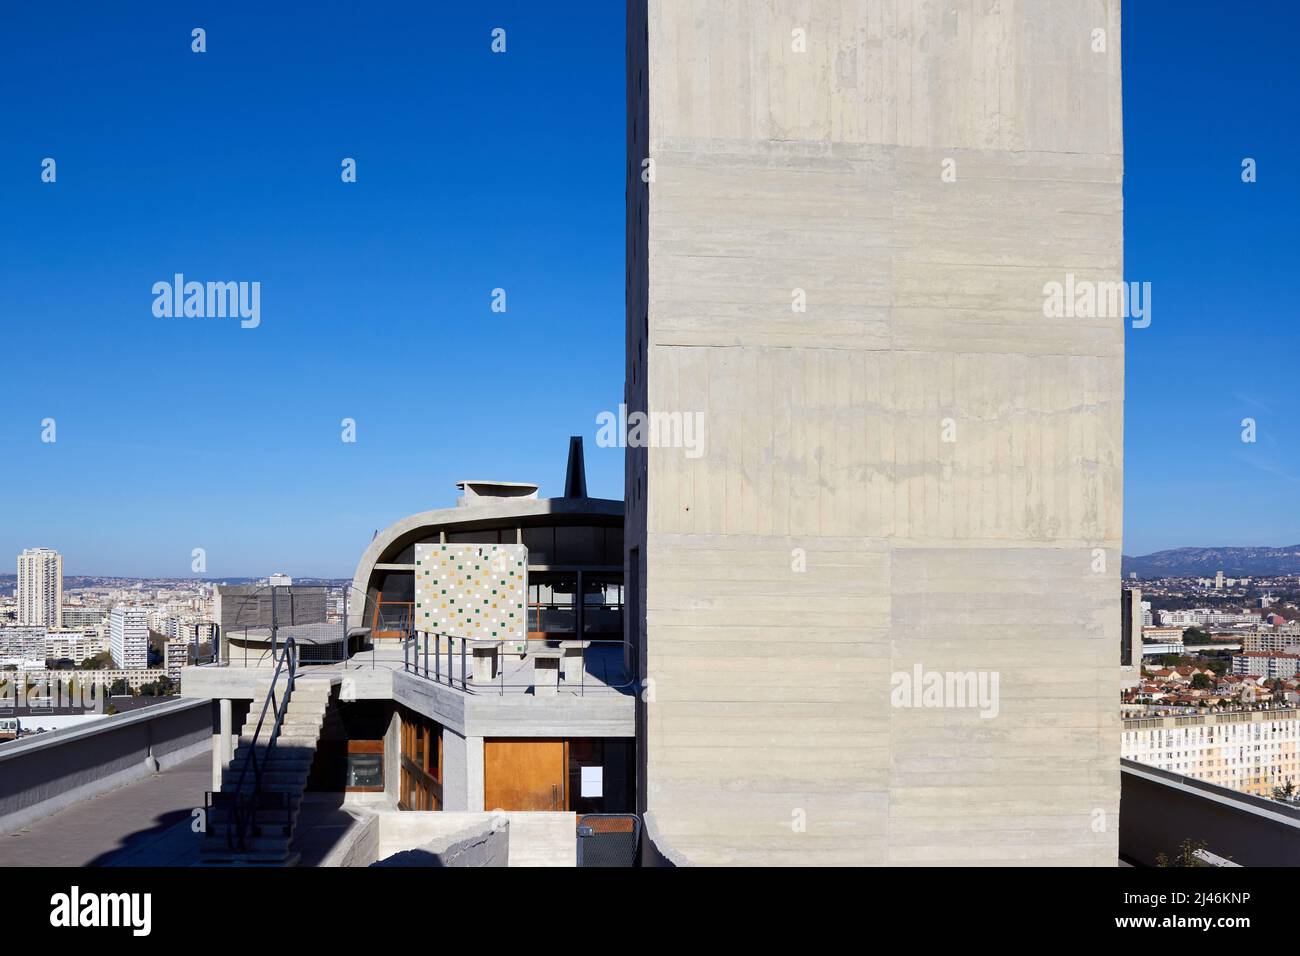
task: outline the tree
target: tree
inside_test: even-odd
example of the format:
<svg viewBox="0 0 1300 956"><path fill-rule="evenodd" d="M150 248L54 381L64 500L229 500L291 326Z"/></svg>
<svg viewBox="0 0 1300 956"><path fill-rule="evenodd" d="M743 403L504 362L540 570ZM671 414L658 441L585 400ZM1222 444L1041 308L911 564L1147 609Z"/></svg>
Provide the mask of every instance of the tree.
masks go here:
<svg viewBox="0 0 1300 956"><path fill-rule="evenodd" d="M1206 867L1211 865L1198 857L1197 853L1208 849L1208 844L1204 841L1194 841L1186 838L1179 846L1178 851L1172 863L1167 855L1161 852L1156 855L1156 867Z"/></svg>
<svg viewBox="0 0 1300 956"><path fill-rule="evenodd" d="M1192 676L1191 689L1196 690L1206 690L1211 689L1212 685L1209 677L1202 673L1198 673Z"/></svg>
<svg viewBox="0 0 1300 956"><path fill-rule="evenodd" d="M112 665L111 654L106 651L83 660L82 669L109 669Z"/></svg>

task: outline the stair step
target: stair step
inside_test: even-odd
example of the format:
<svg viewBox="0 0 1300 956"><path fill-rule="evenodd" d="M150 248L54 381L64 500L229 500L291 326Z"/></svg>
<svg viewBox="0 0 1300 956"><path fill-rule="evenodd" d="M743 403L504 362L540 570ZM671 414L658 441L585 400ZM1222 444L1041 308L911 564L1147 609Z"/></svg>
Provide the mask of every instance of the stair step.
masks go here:
<svg viewBox="0 0 1300 956"><path fill-rule="evenodd" d="M255 815L250 812L245 814L246 819L256 821L258 825L264 828L273 827L278 828L284 826L287 819L291 826L296 820L301 806L301 802L291 802L287 808L260 808ZM218 807L210 808L206 823L208 831L215 834L224 834L224 828L236 820L233 808Z"/></svg>
<svg viewBox="0 0 1300 956"><path fill-rule="evenodd" d="M304 733L287 734L282 731L281 735L276 739L276 750L283 747L304 748L314 751L319 738L319 734L313 734L309 736ZM241 735L237 741L237 748L249 746L254 744L254 737ZM257 739L256 743L257 747L265 747L269 741L269 734Z"/></svg>
<svg viewBox="0 0 1300 956"><path fill-rule="evenodd" d="M265 747L260 744L255 748L255 759L260 766L273 767L282 767L300 764L309 766L314 760L315 752L305 749L281 749L279 745L268 753ZM250 747L242 746L235 751L230 767L241 767L249 757Z"/></svg>
<svg viewBox="0 0 1300 956"><path fill-rule="evenodd" d="M308 768L291 768L287 770L281 769L264 769L262 773L263 789L283 790L280 784L297 781L300 789L305 789L305 781L310 773ZM221 793L234 793L243 772L242 768L226 769L223 773ZM240 793L250 793L256 784L254 772L250 769L244 777L243 786Z"/></svg>
<svg viewBox="0 0 1300 956"><path fill-rule="evenodd" d="M271 860L282 860L288 856L290 839L286 837L269 838L261 837L246 839L242 849L231 849L223 836L203 845L201 852L203 857L214 860L244 860L250 858L263 858Z"/></svg>
<svg viewBox="0 0 1300 956"><path fill-rule="evenodd" d="M320 726L319 722L310 723L300 722L281 724L279 738L308 736L313 737L319 736ZM264 725L257 739L262 742L269 741L274 730L274 725ZM241 740L246 737L251 740L256 733L256 727L240 731Z"/></svg>
<svg viewBox="0 0 1300 956"><path fill-rule="evenodd" d="M247 833L242 851L231 850L228 844L229 829L235 825L238 808L231 803L222 806L214 805L209 812L207 839L203 842L200 860L206 866L289 866L298 858L290 849L322 727L326 720L340 720L338 713L330 711L332 689L328 682L299 682L290 697L273 748L270 740L275 728L275 711L266 706L269 685L262 685L240 732L232 761L222 772L221 796L228 801L257 799L258 777L253 771L250 757L259 763L261 804L254 813L251 807L243 808L250 814L241 821L251 826L255 819L260 834ZM275 705L283 704L283 686L277 688Z"/></svg>

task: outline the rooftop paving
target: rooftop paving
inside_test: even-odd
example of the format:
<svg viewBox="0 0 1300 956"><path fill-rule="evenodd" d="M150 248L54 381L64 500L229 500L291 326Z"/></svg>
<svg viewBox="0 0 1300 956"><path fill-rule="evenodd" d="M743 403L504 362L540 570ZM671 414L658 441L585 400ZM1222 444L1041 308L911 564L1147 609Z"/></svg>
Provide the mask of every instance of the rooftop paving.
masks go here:
<svg viewBox="0 0 1300 956"><path fill-rule="evenodd" d="M199 837L190 830L189 821L194 808L204 806L204 797L212 782L212 756L205 754L163 771L99 795L48 816L13 833L0 835L0 866L186 866L195 860Z"/></svg>

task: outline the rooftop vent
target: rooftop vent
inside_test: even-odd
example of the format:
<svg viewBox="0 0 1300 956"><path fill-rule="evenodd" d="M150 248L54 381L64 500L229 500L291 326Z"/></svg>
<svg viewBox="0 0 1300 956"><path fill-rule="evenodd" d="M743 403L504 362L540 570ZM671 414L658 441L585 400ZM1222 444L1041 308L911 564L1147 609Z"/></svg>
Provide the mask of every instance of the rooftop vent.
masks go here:
<svg viewBox="0 0 1300 956"><path fill-rule="evenodd" d="M459 507L473 507L492 503L506 499L522 498L527 499L538 499L539 486L532 483L509 482L481 480L463 480L456 483L463 493L458 502Z"/></svg>
<svg viewBox="0 0 1300 956"><path fill-rule="evenodd" d="M566 473L564 498L587 498L587 493L583 447L583 441L581 436L571 436L570 441Z"/></svg>

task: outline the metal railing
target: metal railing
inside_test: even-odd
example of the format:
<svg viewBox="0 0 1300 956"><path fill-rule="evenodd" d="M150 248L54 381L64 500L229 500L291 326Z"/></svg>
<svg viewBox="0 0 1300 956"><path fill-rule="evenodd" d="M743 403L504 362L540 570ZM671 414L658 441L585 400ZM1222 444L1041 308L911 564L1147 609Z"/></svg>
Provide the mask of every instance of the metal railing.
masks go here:
<svg viewBox="0 0 1300 956"><path fill-rule="evenodd" d="M237 852L246 850L249 831L258 831L258 811L266 807L284 808L286 833L291 821L287 794L267 794L262 791L262 776L278 741L294 687L297 673L296 642L292 636L285 640L283 650L276 663L269 690L247 749L236 785L232 793L208 793L208 815L211 820L211 808L224 806L228 814L225 828L228 849ZM273 723L262 760L258 759L257 750L268 709L272 709ZM286 685L282 695L276 694L280 677L287 665ZM244 793L250 768L253 774L252 793Z"/></svg>
<svg viewBox="0 0 1300 956"><path fill-rule="evenodd" d="M642 822L636 814L591 813L579 815L577 822L577 866L604 868L637 866Z"/></svg>
<svg viewBox="0 0 1300 956"><path fill-rule="evenodd" d="M509 692L522 694L536 687L536 680L519 680L520 675L527 675L529 659L536 650L555 650L560 641L502 639L497 642L495 663L496 675L490 682L473 680L470 650L474 646L481 648L484 642L480 640L471 641L445 634L415 630L402 640L403 670L407 673L472 694L495 693L502 696ZM577 680L566 680L557 674L557 691L582 696L601 693L632 694L635 680L626 667L628 642L620 639L583 638ZM507 660L510 656L516 659L512 674L507 675ZM522 654L517 650L521 645L525 648Z"/></svg>
<svg viewBox="0 0 1300 956"><path fill-rule="evenodd" d="M315 585L276 585L258 588L248 593L232 594L224 599L229 603L222 615L224 626L215 626L213 664L225 665L259 666L278 657L280 646L289 635L296 639L299 664L334 664L349 660L355 636L349 626L349 604L358 599L368 606L371 602L363 596L354 595L352 586L330 587Z"/></svg>
<svg viewBox="0 0 1300 956"><path fill-rule="evenodd" d="M205 664L213 664L219 662L220 642L220 626L215 622L206 621L194 624L193 655L193 661L194 665ZM203 627L210 628L209 648L208 655L201 654L201 645L200 634Z"/></svg>

